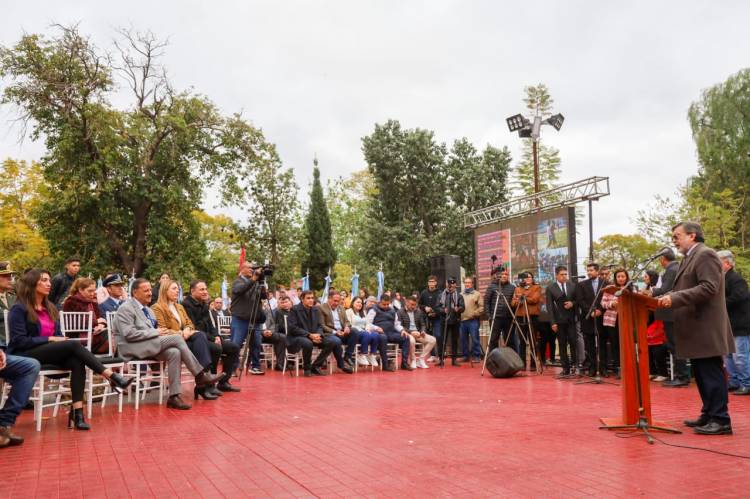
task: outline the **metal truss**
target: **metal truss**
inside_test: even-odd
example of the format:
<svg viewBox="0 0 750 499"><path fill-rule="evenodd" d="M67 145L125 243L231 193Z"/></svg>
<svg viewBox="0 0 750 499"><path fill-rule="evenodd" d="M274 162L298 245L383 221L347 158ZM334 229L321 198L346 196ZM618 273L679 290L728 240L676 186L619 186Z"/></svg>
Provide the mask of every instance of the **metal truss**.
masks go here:
<svg viewBox="0 0 750 499"><path fill-rule="evenodd" d="M592 177L535 194L519 197L505 203L495 205L465 214L464 223L466 228L476 228L488 224L563 207L572 206L582 201L595 200L610 194L608 177Z"/></svg>

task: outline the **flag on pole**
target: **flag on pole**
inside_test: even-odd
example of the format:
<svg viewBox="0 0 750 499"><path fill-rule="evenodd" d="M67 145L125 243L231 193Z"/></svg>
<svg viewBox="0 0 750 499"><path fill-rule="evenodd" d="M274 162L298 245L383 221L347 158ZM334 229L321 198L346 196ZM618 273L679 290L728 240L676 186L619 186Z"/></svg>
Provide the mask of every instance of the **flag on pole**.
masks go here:
<svg viewBox="0 0 750 499"><path fill-rule="evenodd" d="M358 296L359 290L359 276L356 272L356 268L351 279L351 298L352 300Z"/></svg>
<svg viewBox="0 0 750 499"><path fill-rule="evenodd" d="M328 273L325 279L325 284L322 297L321 298L321 304L326 303L327 303L328 294L330 286L330 284L332 280L330 275L331 271L330 267Z"/></svg>
<svg viewBox="0 0 750 499"><path fill-rule="evenodd" d="M183 300L183 289L182 285L178 282L178 303L181 303Z"/></svg>
<svg viewBox="0 0 750 499"><path fill-rule="evenodd" d="M221 296L224 308L226 309L229 305L228 300L228 284L226 280L226 277L224 277L221 284Z"/></svg>
<svg viewBox="0 0 750 499"><path fill-rule="evenodd" d="M380 298L384 291L384 274L381 266L381 269L377 274L378 289L377 294L377 299L380 300Z"/></svg>
<svg viewBox="0 0 750 499"><path fill-rule="evenodd" d="M309 284L309 269L307 273L302 279L302 291L307 291L310 289Z"/></svg>
<svg viewBox="0 0 750 499"><path fill-rule="evenodd" d="M241 268L246 258L246 250L244 244L241 247L241 251L239 261L239 267Z"/></svg>
<svg viewBox="0 0 750 499"><path fill-rule="evenodd" d="M103 282L101 277L99 277L97 281L97 289L101 289L103 286Z"/></svg>

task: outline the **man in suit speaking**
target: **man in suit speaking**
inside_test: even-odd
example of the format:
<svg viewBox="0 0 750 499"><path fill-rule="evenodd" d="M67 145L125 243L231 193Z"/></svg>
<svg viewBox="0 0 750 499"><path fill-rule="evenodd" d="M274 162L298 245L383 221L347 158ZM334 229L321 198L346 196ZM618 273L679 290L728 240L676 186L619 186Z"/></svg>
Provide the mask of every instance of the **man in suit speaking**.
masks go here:
<svg viewBox="0 0 750 499"><path fill-rule="evenodd" d="M724 278L721 261L714 250L705 246L703 232L699 224L692 222L682 222L673 227L672 238L674 245L684 258L677 272L672 291L658 298L659 307L674 308L674 331L677 357L690 360L703 404L699 419L683 421L685 425L694 428L695 433L709 435L732 434L732 429L728 409L728 389L723 370L723 356L734 351L734 343L725 303Z"/></svg>

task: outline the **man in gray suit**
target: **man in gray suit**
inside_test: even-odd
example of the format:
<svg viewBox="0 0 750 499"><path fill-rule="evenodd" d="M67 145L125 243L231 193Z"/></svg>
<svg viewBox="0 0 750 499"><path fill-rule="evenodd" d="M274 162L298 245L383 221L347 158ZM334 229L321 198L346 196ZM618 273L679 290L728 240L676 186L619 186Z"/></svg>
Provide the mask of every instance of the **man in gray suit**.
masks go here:
<svg viewBox="0 0 750 499"><path fill-rule="evenodd" d="M118 353L127 360L156 358L167 362L167 370L169 381L169 397L167 403L167 407L183 410L192 408L181 399L182 390L180 380L181 366L182 362L195 377L196 386L201 387L215 382L219 376L204 372L202 367L190 350L181 335L164 335L164 328L156 328L156 320L148 306L151 301L152 293L150 281L139 277L134 283L132 291L133 297L120 306L115 316L114 329L118 345Z"/></svg>

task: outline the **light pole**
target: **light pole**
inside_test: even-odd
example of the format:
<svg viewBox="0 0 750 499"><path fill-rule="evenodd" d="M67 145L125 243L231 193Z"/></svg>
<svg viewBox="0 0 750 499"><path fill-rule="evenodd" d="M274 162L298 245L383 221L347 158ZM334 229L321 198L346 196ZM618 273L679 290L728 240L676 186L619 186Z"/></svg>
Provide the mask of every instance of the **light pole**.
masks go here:
<svg viewBox="0 0 750 499"><path fill-rule="evenodd" d="M537 108L536 114L532 117L533 121L525 117L521 114L514 115L506 119L507 124L510 132L518 131L519 137L532 139L533 174L534 176L534 194L540 193L539 169L538 154L538 143L540 136L541 126L545 124L553 126L558 132L561 128L565 118L561 113L553 115L548 118L543 120L540 112ZM534 203L539 207L539 201L537 198Z"/></svg>

